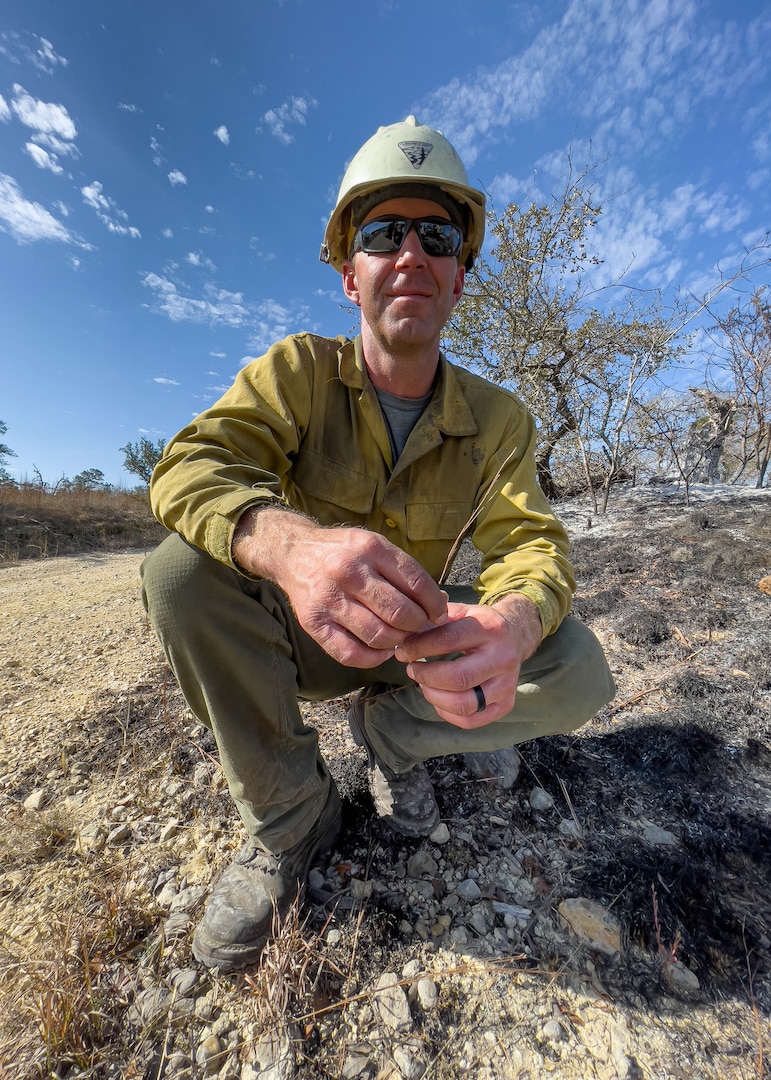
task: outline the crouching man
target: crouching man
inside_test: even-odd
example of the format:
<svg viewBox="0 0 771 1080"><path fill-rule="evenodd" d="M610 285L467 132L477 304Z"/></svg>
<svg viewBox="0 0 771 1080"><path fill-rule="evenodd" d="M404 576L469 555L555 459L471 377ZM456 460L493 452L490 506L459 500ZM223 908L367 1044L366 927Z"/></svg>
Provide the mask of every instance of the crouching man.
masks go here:
<svg viewBox="0 0 771 1080"><path fill-rule="evenodd" d="M294 334L242 369L229 391L170 441L150 485L154 513L173 533L143 564L143 587L150 618L189 706L215 735L229 788L250 840L216 884L192 945L200 962L227 970L255 961L269 934L274 910L286 911L315 860L335 842L340 824L340 800L311 728L302 722L297 700L317 701L361 690L348 717L354 740L368 752L370 789L376 810L394 830L412 838L430 834L440 821L426 760L459 753L472 773L510 786L517 772L517 742L576 729L612 698L613 684L601 648L587 628L567 615L574 587L566 536L535 481L533 420L516 396L451 363L440 352L440 336L484 240L485 196L469 184L463 164L444 136L411 118L379 130L356 154L346 172L324 238L321 257L341 274L344 296L361 310L361 333L353 340ZM481 554L481 572L472 587L441 587L448 558L465 532Z"/></svg>

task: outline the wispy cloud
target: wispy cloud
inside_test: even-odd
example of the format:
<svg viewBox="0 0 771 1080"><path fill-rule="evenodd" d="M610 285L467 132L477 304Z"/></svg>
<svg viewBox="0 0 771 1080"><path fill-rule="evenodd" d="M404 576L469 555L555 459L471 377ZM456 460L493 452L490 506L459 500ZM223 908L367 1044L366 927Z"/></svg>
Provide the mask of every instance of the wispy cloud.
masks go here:
<svg viewBox="0 0 771 1080"><path fill-rule="evenodd" d="M255 353L262 353L275 341L294 331L307 320L308 312L304 304L299 303L290 308L269 297L258 304L254 313L253 331L249 341L249 348Z"/></svg>
<svg viewBox="0 0 771 1080"><path fill-rule="evenodd" d="M744 38L733 22L711 23L703 18L697 0L629 0L621 6L605 0L570 0L562 19L543 28L527 49L495 66L479 69L470 80L455 78L413 106L420 119L440 127L457 147L467 166L475 162L483 146L494 142L520 124L538 120L548 108L565 100L595 128L594 137L610 148L620 139L633 139L638 146L669 139L697 105L719 97L729 97L764 73L771 26L767 14L748 24Z"/></svg>
<svg viewBox="0 0 771 1080"><path fill-rule="evenodd" d="M13 85L14 96L11 103L11 108L21 122L35 131L59 137L64 140L71 141L76 137L77 130L65 106L55 103L45 102L35 98L17 83Z"/></svg>
<svg viewBox="0 0 771 1080"><path fill-rule="evenodd" d="M211 284L204 285L203 296L199 297L184 294L170 278L151 273L145 273L142 278L142 284L154 294L154 303L151 308L165 315L174 322L187 321L197 323L207 323L214 326L221 325L233 327L240 327L247 324L249 317L249 310L241 293L233 293Z"/></svg>
<svg viewBox="0 0 771 1080"><path fill-rule="evenodd" d="M13 117L9 106L4 97L0 94L0 122L9 123Z"/></svg>
<svg viewBox="0 0 771 1080"><path fill-rule="evenodd" d="M272 135L285 145L292 143L295 137L287 128L293 125L306 126L306 119L309 109L317 105L317 100L313 98L299 97L292 96L289 100L275 109L268 110L263 116L263 120L268 126Z"/></svg>
<svg viewBox="0 0 771 1080"><path fill-rule="evenodd" d="M225 146L229 145L230 141L230 135L226 126L221 124L213 133L218 140Z"/></svg>
<svg viewBox="0 0 771 1080"><path fill-rule="evenodd" d="M142 235L136 227L127 225L128 213L118 208L114 200L104 195L102 183L94 180L90 185L81 188L81 192L84 202L95 210L98 217L112 233L129 236L133 238L138 238Z"/></svg>
<svg viewBox="0 0 771 1080"><path fill-rule="evenodd" d="M179 170L175 169L168 173L168 179L172 186L187 185L188 181L186 175Z"/></svg>
<svg viewBox="0 0 771 1080"><path fill-rule="evenodd" d="M43 148L32 142L25 143L25 150L39 168L48 170L55 174L59 174L63 173L63 167L57 163L56 159Z"/></svg>
<svg viewBox="0 0 771 1080"><path fill-rule="evenodd" d="M180 386L181 384L176 380L165 377L160 376L153 378L153 382L163 385L174 386Z"/></svg>
<svg viewBox="0 0 771 1080"><path fill-rule="evenodd" d="M25 199L16 181L8 175L0 174L0 229L10 234L20 244L43 240L67 243L77 243L82 247L87 247L41 204Z"/></svg>
<svg viewBox="0 0 771 1080"><path fill-rule="evenodd" d="M128 103L124 103L120 102L117 107L119 110L128 112L133 114L137 114L143 112L137 105Z"/></svg>
<svg viewBox="0 0 771 1080"><path fill-rule="evenodd" d="M213 283L205 284L200 295L194 295L193 291L179 280L173 268L168 268L163 275L147 272L142 275L141 282L153 295L153 302L145 306L157 313L165 315L173 322L188 322L243 329L249 333L249 347L256 352L262 352L274 341L307 322L308 316L307 306L300 300L287 306L271 298L255 301L247 300L243 293L226 290ZM225 353L213 354L223 358Z"/></svg>
<svg viewBox="0 0 771 1080"><path fill-rule="evenodd" d="M18 33L14 32L5 32L0 35L0 55L5 56L11 63L18 64L24 61L28 62L45 74L53 74L54 70L60 66L65 67L69 65L67 59L57 53L50 41L31 32Z"/></svg>
<svg viewBox="0 0 771 1080"><path fill-rule="evenodd" d="M200 252L194 252L192 251L187 253L185 260L189 265L200 268L203 268L209 271L215 271L216 267L213 261L209 258L205 256Z"/></svg>

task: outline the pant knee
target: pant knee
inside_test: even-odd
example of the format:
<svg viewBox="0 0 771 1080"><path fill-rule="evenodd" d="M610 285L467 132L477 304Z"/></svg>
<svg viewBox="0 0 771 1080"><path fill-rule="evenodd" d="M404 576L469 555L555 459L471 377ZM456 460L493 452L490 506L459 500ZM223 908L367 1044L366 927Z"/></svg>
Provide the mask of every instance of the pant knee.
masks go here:
<svg viewBox="0 0 771 1080"><path fill-rule="evenodd" d="M200 618L205 612L208 597L217 589L227 585L227 577L235 578L235 573L230 568L220 563L174 534L166 538L143 562L140 569L143 602L158 633L170 621L176 624L188 617Z"/></svg>

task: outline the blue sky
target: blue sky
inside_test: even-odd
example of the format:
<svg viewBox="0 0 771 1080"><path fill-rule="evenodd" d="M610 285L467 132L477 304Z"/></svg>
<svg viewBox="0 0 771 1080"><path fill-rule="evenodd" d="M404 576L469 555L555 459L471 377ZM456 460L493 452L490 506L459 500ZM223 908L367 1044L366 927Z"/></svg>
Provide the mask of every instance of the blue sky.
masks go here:
<svg viewBox="0 0 771 1080"><path fill-rule="evenodd" d="M167 4L138 0L5 0L0 21L0 409L15 475L31 478L35 465L49 482L93 467L130 486L119 447L140 437L168 438L223 391L244 361L287 332L305 329L332 334L351 332L336 272L317 261L321 238L346 162L377 127L412 114L447 133L463 156L472 182L492 193L496 205L547 198L564 180L568 146L575 164L603 161L593 176L604 210L595 239L603 261L597 284L623 271L640 288L686 289L701 294L771 223L771 2L712 0L370 0L229 0Z"/></svg>

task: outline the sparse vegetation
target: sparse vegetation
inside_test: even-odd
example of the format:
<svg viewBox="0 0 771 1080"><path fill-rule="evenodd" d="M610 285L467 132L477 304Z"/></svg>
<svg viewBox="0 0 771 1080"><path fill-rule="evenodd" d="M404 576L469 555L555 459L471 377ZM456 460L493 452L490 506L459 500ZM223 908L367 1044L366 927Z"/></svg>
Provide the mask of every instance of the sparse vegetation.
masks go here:
<svg viewBox="0 0 771 1080"><path fill-rule="evenodd" d="M767 631L770 600L756 585L770 568L771 518L765 493L689 508L654 488L611 502L610 518L586 528L591 502L559 507L571 530L580 583L576 609L603 638L618 684L617 701L582 731L524 745L522 778L512 793L498 793L470 780L454 757L432 763L433 777L450 837L444 846L408 842L384 833L368 802L363 758L346 734L344 701L306 706L344 798L344 830L325 874L337 888L332 903L312 891L308 904L293 907L259 966L229 977L201 970L190 958L190 933L212 879L244 839L223 783L212 735L193 721L161 659L136 594L136 556L121 576L103 558L20 563L0 570L7 648L0 666L4 750L0 799L5 825L0 842L0 1062L11 1080L146 1077L180 1080L259 1075L260 1063L280 1057L300 1080L328 1080L360 1065L362 1079L383 1075L405 1045L430 1080L548 1075L580 1080L601 1075L698 1076L700 1080L767 1080L769 1063L771 839L766 800L771 778L771 693ZM613 914L623 928L623 954L605 959L569 934L556 913L564 898L586 896ZM410 1001L412 1027L395 1034L381 1021L378 982L391 971ZM469 911L448 901L471 874L491 921L461 944L452 934L468 925ZM530 918L511 932L491 905L525 898ZM439 864L435 874L411 880L405 865L422 848ZM437 988L436 1005L421 1005L416 985L423 975ZM536 787L554 800L551 809L535 811L529 798ZM698 987L675 982L683 967L698 978ZM452 578L473 572L464 550ZM39 809L23 806L36 791L46 795ZM88 584L97 572L110 588ZM543 1033L553 1019L558 1038Z"/></svg>
<svg viewBox="0 0 771 1080"><path fill-rule="evenodd" d="M124 549L130 547L144 548L156 544L166 532L155 520L149 508L146 489L131 490L71 482L52 491L36 483L0 485L0 564L22 559L52 557L88 551Z"/></svg>

